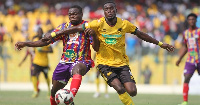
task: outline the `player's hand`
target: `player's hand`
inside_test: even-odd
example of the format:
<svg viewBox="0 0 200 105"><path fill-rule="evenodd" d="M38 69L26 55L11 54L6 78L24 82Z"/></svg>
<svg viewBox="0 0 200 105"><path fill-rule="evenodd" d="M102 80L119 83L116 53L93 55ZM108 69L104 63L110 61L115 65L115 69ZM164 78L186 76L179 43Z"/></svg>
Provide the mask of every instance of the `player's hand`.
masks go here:
<svg viewBox="0 0 200 105"><path fill-rule="evenodd" d="M175 48L174 47L174 46L168 44L164 44L160 46L161 48L165 49L169 52L173 52Z"/></svg>
<svg viewBox="0 0 200 105"><path fill-rule="evenodd" d="M26 43L24 42L17 42L15 45L15 49L20 50L27 45L24 44Z"/></svg>
<svg viewBox="0 0 200 105"><path fill-rule="evenodd" d="M88 28L84 30L85 34L88 34L94 37L96 37L96 34L94 30L90 28Z"/></svg>
<svg viewBox="0 0 200 105"><path fill-rule="evenodd" d="M176 66L180 66L179 65L181 61L180 59L176 61Z"/></svg>
<svg viewBox="0 0 200 105"><path fill-rule="evenodd" d="M42 39L43 42L51 43L52 38L51 33L46 33Z"/></svg>

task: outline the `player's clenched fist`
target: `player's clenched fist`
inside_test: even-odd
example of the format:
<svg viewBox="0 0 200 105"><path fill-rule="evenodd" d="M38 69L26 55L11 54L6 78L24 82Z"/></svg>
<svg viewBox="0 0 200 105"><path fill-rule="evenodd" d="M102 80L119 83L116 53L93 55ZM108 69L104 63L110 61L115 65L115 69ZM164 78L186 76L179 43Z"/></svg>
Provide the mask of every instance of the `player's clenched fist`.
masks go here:
<svg viewBox="0 0 200 105"><path fill-rule="evenodd" d="M15 45L15 49L20 50L24 47L25 47L25 43L23 42L17 42Z"/></svg>
<svg viewBox="0 0 200 105"><path fill-rule="evenodd" d="M167 50L169 52L173 52L175 48L174 47L174 46L167 44L162 44L160 47Z"/></svg>
<svg viewBox="0 0 200 105"><path fill-rule="evenodd" d="M90 28L88 28L84 30L85 34L88 34L93 36L94 38L96 35L96 34L94 30Z"/></svg>

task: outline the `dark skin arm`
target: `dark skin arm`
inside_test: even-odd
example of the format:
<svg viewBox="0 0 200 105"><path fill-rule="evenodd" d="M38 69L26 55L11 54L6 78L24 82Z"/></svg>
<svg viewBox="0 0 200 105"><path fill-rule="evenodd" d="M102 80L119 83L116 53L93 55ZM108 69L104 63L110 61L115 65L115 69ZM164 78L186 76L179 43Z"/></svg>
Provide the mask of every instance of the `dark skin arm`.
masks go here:
<svg viewBox="0 0 200 105"><path fill-rule="evenodd" d="M188 51L187 46L185 43L182 47L180 56L178 60L176 62L176 66L180 66L179 65L182 59Z"/></svg>
<svg viewBox="0 0 200 105"><path fill-rule="evenodd" d="M56 37L57 36L65 34L70 34L78 32L80 32L84 31L85 33L91 35L93 38L93 42L92 46L95 51L98 52L100 44L99 40L94 30L89 28L84 30L83 30L82 25L78 25L80 26L75 26L68 28L66 28L62 30L55 32L56 33ZM49 33L45 34L45 35L42 39L42 41L49 43L51 42L52 38L51 34Z"/></svg>
<svg viewBox="0 0 200 105"><path fill-rule="evenodd" d="M145 41L158 45L159 41L158 41L155 39L151 37L147 34L138 30L137 30L135 34L137 37ZM78 32L83 31L82 25L78 25L80 26L76 26L64 29L60 31L56 32L56 36L59 35L60 35L68 33L69 34L74 33L78 31ZM170 52L174 51L174 47L168 44L162 44L164 45L160 46L161 48L165 49ZM47 42L51 40L52 39L52 35L51 37L50 32L47 36L46 34L45 37L41 40L46 41L47 41Z"/></svg>
<svg viewBox="0 0 200 105"><path fill-rule="evenodd" d="M84 31L82 27L82 25L77 25L79 26L75 26L68 28L66 28L62 30L55 32L56 33L56 37L57 36L65 34L72 34L77 32L81 32ZM44 37L43 36L42 41L46 41L47 43L51 42L52 38L51 33L46 33Z"/></svg>
<svg viewBox="0 0 200 105"><path fill-rule="evenodd" d="M86 28L84 32L87 34L91 35L93 37L93 41L92 45L93 49L97 52L99 51L100 43L100 42L94 30L90 28L87 29Z"/></svg>
<svg viewBox="0 0 200 105"><path fill-rule="evenodd" d="M51 46L50 47L49 45L48 50L45 50L41 49L40 52L51 53L53 53L53 50Z"/></svg>
<svg viewBox="0 0 200 105"><path fill-rule="evenodd" d="M137 29L135 35L139 38L147 42L152 43L158 45L159 41L153 38L147 34L138 30ZM165 43L159 47L161 47L161 48L165 49L170 52L173 52L174 51L174 47L172 45L166 44Z"/></svg>
<svg viewBox="0 0 200 105"><path fill-rule="evenodd" d="M22 48L27 46L28 47L40 47L48 45L52 42L48 41L50 42L45 42L41 40L43 39L37 41L31 42L18 42L15 44L15 48L19 50L23 49Z"/></svg>

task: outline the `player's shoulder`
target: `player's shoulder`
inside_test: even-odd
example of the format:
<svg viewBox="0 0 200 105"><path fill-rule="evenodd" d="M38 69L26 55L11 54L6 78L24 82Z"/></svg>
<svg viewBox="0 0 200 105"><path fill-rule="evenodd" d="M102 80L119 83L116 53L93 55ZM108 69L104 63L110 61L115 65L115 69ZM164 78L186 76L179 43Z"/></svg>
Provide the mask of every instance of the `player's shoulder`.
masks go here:
<svg viewBox="0 0 200 105"><path fill-rule="evenodd" d="M101 25L101 22L102 24L105 20L105 18L103 16L102 18L96 19L88 23L88 24L93 26L97 26Z"/></svg>
<svg viewBox="0 0 200 105"><path fill-rule="evenodd" d="M183 32L183 34L187 33L189 30L190 29L185 29Z"/></svg>
<svg viewBox="0 0 200 105"><path fill-rule="evenodd" d="M61 29L67 27L69 24L69 22L67 22L60 24L57 28L57 29Z"/></svg>
<svg viewBox="0 0 200 105"><path fill-rule="evenodd" d="M100 23L105 21L105 19L106 18L102 17L101 18L93 20L93 22Z"/></svg>
<svg viewBox="0 0 200 105"><path fill-rule="evenodd" d="M117 17L117 22L124 24L131 23L127 20L122 18Z"/></svg>

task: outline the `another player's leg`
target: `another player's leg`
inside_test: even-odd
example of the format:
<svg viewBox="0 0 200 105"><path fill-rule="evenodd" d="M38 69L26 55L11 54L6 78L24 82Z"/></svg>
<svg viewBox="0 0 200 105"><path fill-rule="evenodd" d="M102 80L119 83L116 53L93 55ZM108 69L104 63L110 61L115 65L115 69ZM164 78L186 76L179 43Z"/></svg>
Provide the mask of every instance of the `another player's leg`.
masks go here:
<svg viewBox="0 0 200 105"><path fill-rule="evenodd" d="M39 87L38 89L39 82L38 78L39 74L39 69L38 71L39 67L38 69L37 65L33 64L31 72L31 78L33 86L33 92L32 97L34 98L38 97L39 93Z"/></svg>
<svg viewBox="0 0 200 105"><path fill-rule="evenodd" d="M38 97L38 78L36 76L32 76L31 78L33 86L33 92L32 97L34 98Z"/></svg>
<svg viewBox="0 0 200 105"><path fill-rule="evenodd" d="M72 92L74 97L75 97L76 93L77 93L79 88L81 84L83 74L84 75L85 75L89 68L83 63L79 62L77 63L75 63L73 67L72 72L73 75L70 87L70 91Z"/></svg>
<svg viewBox="0 0 200 105"><path fill-rule="evenodd" d="M51 105L57 105L55 99L55 95L58 90L64 88L66 84L60 82L56 80L52 80L52 84L53 84L51 91L50 101Z"/></svg>
<svg viewBox="0 0 200 105"><path fill-rule="evenodd" d="M192 76L192 74L184 74L184 79L185 77L183 87L183 102L180 104L178 105L187 105L188 103L188 96L189 86L189 82Z"/></svg>
<svg viewBox="0 0 200 105"><path fill-rule="evenodd" d="M93 97L96 98L100 96L100 92L99 87L100 81L99 77L100 73L101 72L97 71L96 76L96 80L95 81L97 90L96 91Z"/></svg>
<svg viewBox="0 0 200 105"><path fill-rule="evenodd" d="M43 71L47 85L48 91L47 96L49 97L51 93L50 90L50 80L48 74L48 67L46 68L44 68Z"/></svg>
<svg viewBox="0 0 200 105"><path fill-rule="evenodd" d="M189 63L186 62L184 70L184 77L183 92L183 102L180 104L177 105L187 105L188 103L188 98L189 84L191 78L196 68L195 64Z"/></svg>

